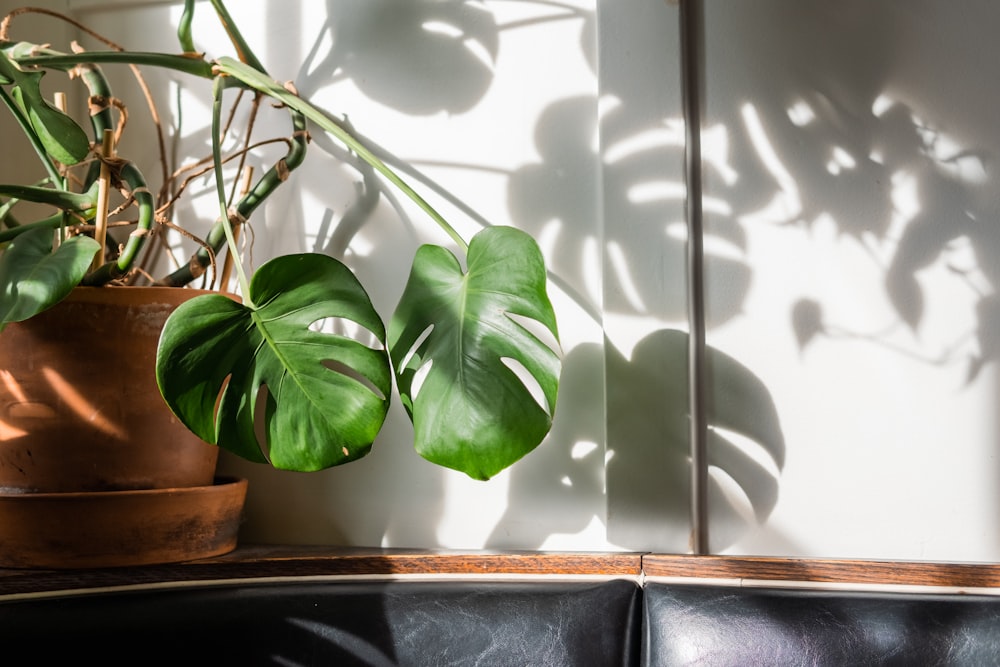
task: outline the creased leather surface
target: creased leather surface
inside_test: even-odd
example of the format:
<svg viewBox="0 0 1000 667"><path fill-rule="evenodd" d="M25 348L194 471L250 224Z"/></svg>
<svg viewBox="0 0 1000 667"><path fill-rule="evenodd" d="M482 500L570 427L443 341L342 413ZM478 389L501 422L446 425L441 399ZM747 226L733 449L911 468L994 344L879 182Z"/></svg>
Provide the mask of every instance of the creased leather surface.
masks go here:
<svg viewBox="0 0 1000 667"><path fill-rule="evenodd" d="M648 583L644 591L644 616L643 665L651 666L699 665L707 667L809 665L840 667L855 665L898 665L910 667L937 665L981 667L1000 664L1000 598L980 596L959 596L904 594L837 593L816 591L671 585Z"/></svg>
<svg viewBox="0 0 1000 667"><path fill-rule="evenodd" d="M737 666L831 665L980 666L1000 665L1000 597L941 595L845 593L647 583L643 591L631 580L597 582L368 582L245 584L224 587L144 591L0 603L0 640L7 656L2 665L304 665L535 666L672 665Z"/></svg>
<svg viewBox="0 0 1000 667"><path fill-rule="evenodd" d="M248 585L211 589L162 590L0 604L0 642L7 654L30 656L25 664L176 665L414 665L434 667L451 665L518 666L637 665L640 645L640 588L633 581L613 580L599 583L423 582Z"/></svg>

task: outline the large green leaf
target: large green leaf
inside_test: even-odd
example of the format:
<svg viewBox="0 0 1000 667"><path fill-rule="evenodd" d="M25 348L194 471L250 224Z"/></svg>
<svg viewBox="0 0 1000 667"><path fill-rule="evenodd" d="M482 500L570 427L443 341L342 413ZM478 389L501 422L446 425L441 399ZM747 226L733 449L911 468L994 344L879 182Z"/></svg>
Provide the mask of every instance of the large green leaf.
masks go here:
<svg viewBox="0 0 1000 667"><path fill-rule="evenodd" d="M22 70L5 52L0 52L0 84L12 85L11 95L49 155L62 164L69 165L77 164L87 156L90 150L90 143L87 134L74 120L51 105L43 98L40 85L43 72Z"/></svg>
<svg viewBox="0 0 1000 667"><path fill-rule="evenodd" d="M21 234L14 238L0 256L0 331L7 323L25 320L61 301L81 281L100 245L93 239L85 236L75 236L66 240L53 253L52 249L53 229L45 227L40 227Z"/></svg>
<svg viewBox="0 0 1000 667"><path fill-rule="evenodd" d="M456 257L442 247L426 245L418 249L409 280L389 326L390 354L394 363L400 396L414 423L416 451L432 462L464 472L475 479L487 479L534 449L549 431L556 402L560 367L559 354L533 333L519 318L534 320L557 340L556 318L546 292L546 273L541 253L531 236L510 227L493 227L479 232L470 243L465 274ZM511 360L530 375L527 385L505 362ZM529 384L538 388L540 397L537 401Z"/></svg>
<svg viewBox="0 0 1000 667"><path fill-rule="evenodd" d="M361 284L344 264L320 253L279 256L260 267L250 284L249 306L217 294L199 296L180 306L168 319L161 337L157 358L157 380L165 400L181 421L202 438L254 461L269 461L276 468L304 471L318 470L351 461L367 454L384 420L392 386L383 325ZM379 342L381 349L374 349L355 338L328 332L317 323L353 321ZM262 424L266 443L258 443L254 423Z"/></svg>

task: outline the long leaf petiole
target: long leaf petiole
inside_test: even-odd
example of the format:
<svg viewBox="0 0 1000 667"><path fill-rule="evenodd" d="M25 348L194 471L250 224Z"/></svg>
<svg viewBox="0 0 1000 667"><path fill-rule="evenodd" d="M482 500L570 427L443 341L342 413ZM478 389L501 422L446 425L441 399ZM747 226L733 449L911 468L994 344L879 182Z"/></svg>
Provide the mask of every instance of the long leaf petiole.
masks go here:
<svg viewBox="0 0 1000 667"><path fill-rule="evenodd" d="M239 260L239 251L231 222L222 170L223 163L220 143L221 129L222 103L223 93L228 84L224 77L216 77L213 86L212 129L212 149L216 187L220 209L220 219L226 238L229 253L232 258L241 292L245 304L253 309L248 279L242 264Z"/></svg>

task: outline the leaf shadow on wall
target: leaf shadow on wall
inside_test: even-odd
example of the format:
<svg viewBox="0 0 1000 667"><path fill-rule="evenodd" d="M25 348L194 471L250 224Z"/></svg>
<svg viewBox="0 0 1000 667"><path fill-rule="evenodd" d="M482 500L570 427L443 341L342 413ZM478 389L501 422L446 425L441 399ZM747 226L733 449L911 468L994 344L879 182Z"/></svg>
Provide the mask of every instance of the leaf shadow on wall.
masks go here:
<svg viewBox="0 0 1000 667"><path fill-rule="evenodd" d="M382 0L327 0L325 30L329 30L334 45L320 57L323 30L310 53L308 70L298 82L303 89L330 82L330 74L348 78L369 98L410 115L426 115L440 112L459 113L471 109L486 93L493 79L492 71L499 49L499 29L491 12L481 4L455 0L441 2Z"/></svg>
<svg viewBox="0 0 1000 667"><path fill-rule="evenodd" d="M905 224L894 234L887 230L865 241L883 259L878 264L883 280L884 295L895 321L880 328L876 323L851 323L830 315L821 300L811 295L798 298L791 307L790 322L801 350L821 341L863 340L932 366L965 365L966 384L972 384L986 365L1000 358L1000 303L994 289L1000 279L994 259L1000 252L1000 228L990 222L998 213L983 199L990 182L975 183L988 177L989 156L982 151L953 148L949 154L936 154L935 143L950 143L946 137L920 123L918 114L908 106L897 102L880 116L879 150L886 157L885 166L892 173L905 174L906 187L914 193ZM926 326L941 327L933 321L942 315L934 309L932 290L946 283L941 278L946 273L945 280L954 284L974 309L964 319L973 322L971 329L951 327L950 339L939 339L936 344L921 341L921 329ZM940 263L948 267L930 284L925 276ZM909 332L914 342L906 343L899 331Z"/></svg>
<svg viewBox="0 0 1000 667"><path fill-rule="evenodd" d="M929 6L855 0L837 3L768 0L748 6L707 5L709 49L707 124L726 133L728 163L707 162L708 195L726 204L728 214L710 216L709 228L735 220L748 229L769 225L811 235L809 242L822 243L833 229L838 250L867 255L872 274L882 279L869 287L881 290L885 308L865 294L861 274L823 278L822 267L787 265L789 293L772 295L790 300L788 321L801 349L845 339L863 341L916 362L938 367L963 366L970 385L984 366L1000 358L1000 301L995 294L1000 276L995 259L1000 251L1000 214L994 169L998 148L993 113L1000 96L990 59L982 57L982 44L989 43L997 10L984 6L971 15ZM850 308L819 295L820 290L867 306ZM949 308L942 308L942 294L948 294Z"/></svg>
<svg viewBox="0 0 1000 667"><path fill-rule="evenodd" d="M609 521L608 540L614 545L636 550L650 549L650 544L673 544L683 551L690 538L690 412L687 391L688 334L665 328L646 336L628 359L610 344L581 346L567 355L564 386L573 413L562 420L528 465L512 468L508 509L498 526L511 524L535 529L530 546L538 547L557 530L540 522L541 513L557 507L563 517L557 532L582 530L592 519L604 517L605 506L597 506L603 481L606 487L608 517L620 512L630 513L643 530L619 530ZM785 442L772 396L760 380L741 363L711 347L706 351L709 370L709 516L713 551L726 548L751 527L766 520L776 505L785 452ZM619 381L607 388L607 426L619 434L618 444L605 452L601 447L580 447L580 443L599 443L604 439L603 391L576 378L593 377L603 364ZM504 535L498 529L486 546L504 548Z"/></svg>
<svg viewBox="0 0 1000 667"><path fill-rule="evenodd" d="M485 548L540 548L551 535L581 533L593 521L604 517L604 450L601 444L604 437L604 415L602 378L603 352L599 344L582 344L573 348L564 358L557 409L552 429L544 443L509 469L508 506L485 543ZM515 535L508 534L509 527L517 531Z"/></svg>
<svg viewBox="0 0 1000 667"><path fill-rule="evenodd" d="M594 141L598 126L597 99L584 95L553 101L538 119L534 135L538 161L523 165L512 173L507 193L515 222L544 241L558 286L573 286L578 302L601 304L590 311L598 321L605 315L633 317L640 331L665 321L684 321L688 310L683 274L687 243L679 228L684 227L683 125L670 115L679 109L679 91L666 82L655 86L633 72L639 61L671 63L675 57L675 12L661 3L645 2L625 12L605 12L608 34L629 34L630 49L608 48L600 53L602 111L600 121L600 155ZM585 530L590 521L606 519L606 538L612 543L636 549L687 548L689 528L689 471L686 420L687 389L683 350L664 332L650 332L642 348L648 368L625 362L607 338L607 358L599 344L572 349L564 361L564 378L553 432L540 449L511 471L510 507L487 545L509 546L498 527L513 524L533 535L537 547L551 536ZM746 240L741 226L733 224L709 231L716 242L705 256L710 274L728 285L707 304L710 324L719 325L738 315L752 276L742 256ZM750 490L759 513L750 522L767 516L778 492L776 476ZM635 412L630 391L654 385L662 404L639 415ZM718 514L717 543L743 528L725 528L721 509ZM560 523L543 519L542 507L559 507ZM604 213L599 235L589 233L587 222ZM597 16L590 14L581 34L590 35ZM726 519L731 525L745 527L747 516ZM753 486L748 474L736 471L741 483ZM719 436L715 449L720 455L727 443ZM673 422L663 423L664 413L676 416ZM668 541L652 535L660 533L672 536ZM681 356L656 360L656 354ZM595 280L595 267L601 267L600 280ZM738 468L735 455L726 462ZM630 397L614 403L611 397Z"/></svg>

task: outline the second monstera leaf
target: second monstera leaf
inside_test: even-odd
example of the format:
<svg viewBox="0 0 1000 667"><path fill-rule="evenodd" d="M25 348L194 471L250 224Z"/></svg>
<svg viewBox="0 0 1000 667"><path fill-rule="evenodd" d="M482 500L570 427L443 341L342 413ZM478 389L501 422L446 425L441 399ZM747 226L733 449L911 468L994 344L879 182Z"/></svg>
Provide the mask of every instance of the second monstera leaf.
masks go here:
<svg viewBox="0 0 1000 667"><path fill-rule="evenodd" d="M414 423L416 449L426 460L462 471L476 479L488 479L535 448L550 430L557 395L560 366L559 353L530 330L529 320L546 329L553 340L559 340L555 316L546 292L546 273L540 249L530 235L510 227L490 227L478 233L470 242L465 273L454 255L442 247L426 245L417 250L411 274L389 328L389 349L396 371L399 394Z"/></svg>
<svg viewBox="0 0 1000 667"><path fill-rule="evenodd" d="M230 450L251 461L270 461L275 468L310 471L342 464L367 454L385 418L392 385L383 324L361 285L345 265L320 253L281 256L260 267L250 284L249 305L244 305L218 294L199 296L179 307L168 320L162 334L157 359L157 378L164 398L176 415L201 438ZM344 320L355 323L380 342L380 350L348 336L325 332L318 324ZM258 443L254 424L262 424L267 443Z"/></svg>

